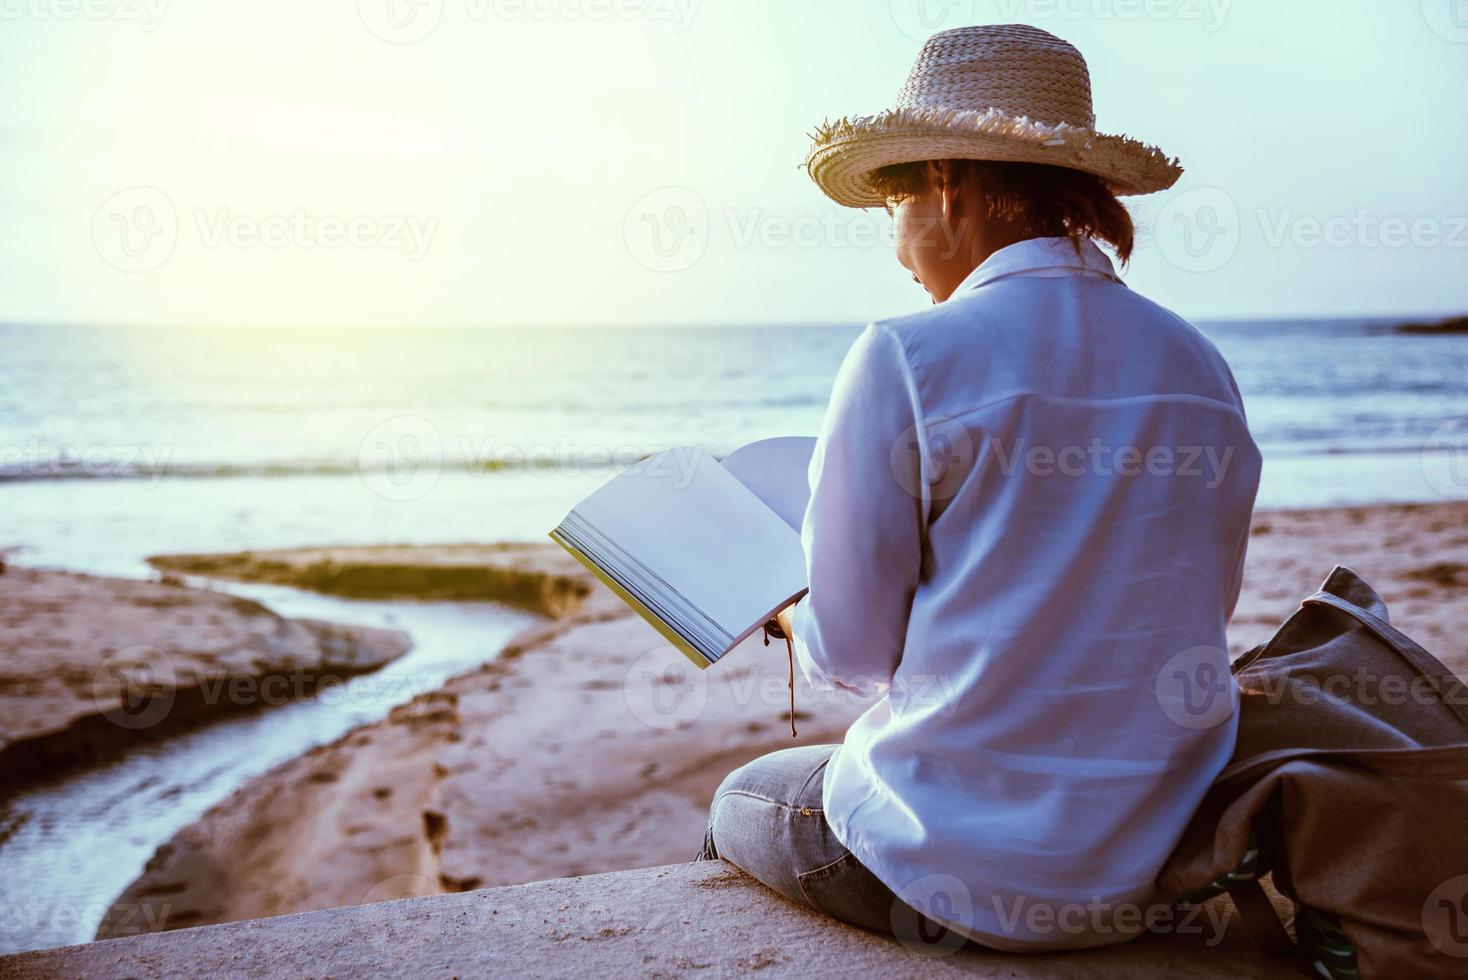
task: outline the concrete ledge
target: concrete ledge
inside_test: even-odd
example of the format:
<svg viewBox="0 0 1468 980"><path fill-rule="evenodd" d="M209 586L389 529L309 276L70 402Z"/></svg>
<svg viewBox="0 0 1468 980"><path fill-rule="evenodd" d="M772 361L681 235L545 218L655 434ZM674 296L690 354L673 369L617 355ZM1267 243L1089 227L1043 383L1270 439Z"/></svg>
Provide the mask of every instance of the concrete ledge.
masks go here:
<svg viewBox="0 0 1468 980"><path fill-rule="evenodd" d="M1026 978L1265 978L1297 976L1290 965L1258 954L1235 915L1200 918L1196 932L1145 936L1117 948L1055 955L1011 955L968 949L940 958L924 957L891 939L836 923L776 895L725 863L709 862L619 872L158 933L0 958L0 978L147 976L160 978L396 975L418 977L499 976L610 977L833 976Z"/></svg>

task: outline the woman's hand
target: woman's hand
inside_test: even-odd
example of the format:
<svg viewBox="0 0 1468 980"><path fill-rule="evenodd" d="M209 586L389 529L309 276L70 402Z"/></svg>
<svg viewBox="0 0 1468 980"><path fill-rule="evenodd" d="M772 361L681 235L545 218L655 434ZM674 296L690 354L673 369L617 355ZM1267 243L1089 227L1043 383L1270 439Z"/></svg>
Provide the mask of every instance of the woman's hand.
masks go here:
<svg viewBox="0 0 1468 980"><path fill-rule="evenodd" d="M793 603L777 612L775 618L785 636L793 640L794 636L793 623L793 612L796 604Z"/></svg>

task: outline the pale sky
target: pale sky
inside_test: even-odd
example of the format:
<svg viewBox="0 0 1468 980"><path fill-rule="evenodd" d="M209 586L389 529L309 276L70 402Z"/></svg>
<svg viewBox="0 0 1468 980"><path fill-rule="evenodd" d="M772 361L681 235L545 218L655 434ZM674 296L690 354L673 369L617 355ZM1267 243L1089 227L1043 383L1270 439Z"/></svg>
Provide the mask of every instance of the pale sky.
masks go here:
<svg viewBox="0 0 1468 980"><path fill-rule="evenodd" d="M1468 148L1462 101L1468 90L1468 0L479 0L0 0L0 223L0 321L243 324L269 322L515 324L861 322L922 306L927 298L892 259L884 213L845 210L828 203L800 169L812 127L826 116L877 111L891 103L926 32L963 23L1029 22L1075 42L1090 63L1099 127L1159 144L1187 168L1174 190L1132 201L1142 234L1128 282L1191 318L1448 313L1468 310Z"/></svg>

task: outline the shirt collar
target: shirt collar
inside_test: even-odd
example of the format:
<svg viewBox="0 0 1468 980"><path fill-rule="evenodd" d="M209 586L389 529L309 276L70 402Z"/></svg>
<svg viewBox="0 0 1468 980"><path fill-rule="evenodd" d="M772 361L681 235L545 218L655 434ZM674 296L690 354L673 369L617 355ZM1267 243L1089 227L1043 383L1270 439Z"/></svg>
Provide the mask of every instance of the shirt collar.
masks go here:
<svg viewBox="0 0 1468 980"><path fill-rule="evenodd" d="M954 295L1012 276L1045 276L1084 275L1105 277L1120 283L1110 259L1088 238L1081 241L1079 254L1068 237L1043 237L1021 241L996 250L969 274L954 291Z"/></svg>

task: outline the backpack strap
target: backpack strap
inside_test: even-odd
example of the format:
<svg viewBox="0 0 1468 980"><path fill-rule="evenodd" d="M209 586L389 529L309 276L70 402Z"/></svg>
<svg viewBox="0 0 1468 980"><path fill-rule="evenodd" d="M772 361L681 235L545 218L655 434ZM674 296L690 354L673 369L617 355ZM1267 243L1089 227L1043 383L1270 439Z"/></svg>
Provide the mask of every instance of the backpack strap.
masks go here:
<svg viewBox="0 0 1468 980"><path fill-rule="evenodd" d="M1251 832L1245 854L1233 870L1209 883L1174 900L1181 907L1195 906L1225 893L1229 895L1251 939L1267 955L1292 958L1304 973L1329 980L1359 980L1355 947L1340 929L1334 918L1291 900L1295 907L1294 922L1299 942L1293 941L1258 878L1267 868L1260 852L1256 834Z"/></svg>
<svg viewBox="0 0 1468 980"><path fill-rule="evenodd" d="M1232 884L1228 892L1252 940L1266 955L1293 958L1301 972L1330 980L1359 980L1356 948L1340 929L1333 917L1296 903L1295 927L1299 940L1298 944L1291 939L1258 879L1251 877Z"/></svg>
<svg viewBox="0 0 1468 980"><path fill-rule="evenodd" d="M1295 956L1298 950L1285 928L1257 877L1249 877L1238 880L1229 887L1228 892L1253 941L1268 955Z"/></svg>

